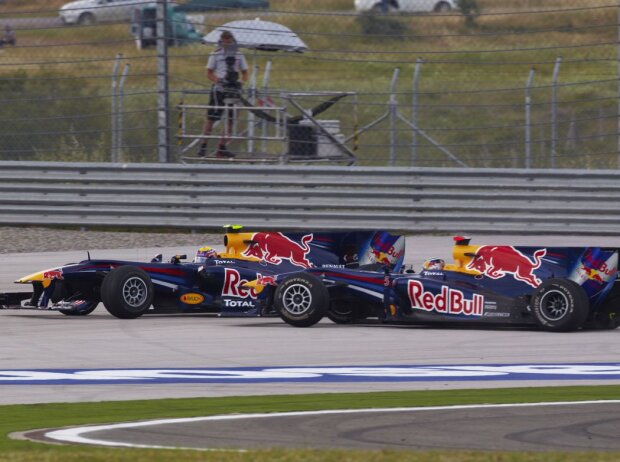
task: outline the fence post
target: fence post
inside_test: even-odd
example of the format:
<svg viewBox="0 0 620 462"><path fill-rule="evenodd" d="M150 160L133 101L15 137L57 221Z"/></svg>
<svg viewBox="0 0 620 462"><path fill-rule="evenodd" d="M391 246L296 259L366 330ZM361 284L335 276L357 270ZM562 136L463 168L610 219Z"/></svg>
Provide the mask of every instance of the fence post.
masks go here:
<svg viewBox="0 0 620 462"><path fill-rule="evenodd" d="M115 158L114 162L119 162L121 154L123 143L124 117L124 87L127 76L130 68L130 64L126 63L122 73L119 85L118 115L117 122L117 144Z"/></svg>
<svg viewBox="0 0 620 462"><path fill-rule="evenodd" d="M270 60L266 63L263 77L263 81L261 93L261 98L268 98L268 91L270 75L271 71L272 61ZM267 153L267 143L266 139L267 133L267 125L266 121L261 119L260 126L261 124L261 135L263 139L261 141L261 149L262 153ZM263 104L268 105L268 101L265 100Z"/></svg>
<svg viewBox="0 0 620 462"><path fill-rule="evenodd" d="M112 163L117 162L116 156L117 136L118 125L117 122L117 115L118 111L117 104L118 91L117 78L118 71L122 54L117 54L114 64L112 73L111 96L111 135L110 156L110 160Z"/></svg>
<svg viewBox="0 0 620 462"><path fill-rule="evenodd" d="M620 0L618 3L618 22L619 26L618 31L618 46L617 50L618 54L618 119L617 123L618 137L618 142L617 165L620 170Z"/></svg>
<svg viewBox="0 0 620 462"><path fill-rule="evenodd" d="M394 71L390 87L389 117L390 125L390 153L389 166L395 166L396 162L396 145L397 141L396 132L397 110L398 102L395 94L396 90L396 86L401 69L397 68Z"/></svg>
<svg viewBox="0 0 620 462"><path fill-rule="evenodd" d="M168 116L169 98L168 65L168 44L166 31L167 27L167 16L168 0L157 0L157 5L156 9L157 17L157 96L158 130L158 159L160 163L166 163L170 161L169 150Z"/></svg>
<svg viewBox="0 0 620 462"><path fill-rule="evenodd" d="M531 89L533 81L535 74L535 69L531 68L530 70L526 88L525 107L525 152L525 168L527 169L531 168L531 140L532 142L531 133Z"/></svg>
<svg viewBox="0 0 620 462"><path fill-rule="evenodd" d="M413 80L412 99L412 121L413 125L418 126L418 122L417 118L418 114L418 101L419 83L422 60L421 58L417 58L415 67L414 72ZM418 135L417 130L413 129L412 132L412 141L411 164L413 166L415 166L417 162L417 153Z"/></svg>
<svg viewBox="0 0 620 462"><path fill-rule="evenodd" d="M558 138L557 115L557 87L560 68L562 57L557 57L553 73L552 82L552 97L551 120L551 128L552 132L551 137L551 151L550 168L556 168L557 146Z"/></svg>

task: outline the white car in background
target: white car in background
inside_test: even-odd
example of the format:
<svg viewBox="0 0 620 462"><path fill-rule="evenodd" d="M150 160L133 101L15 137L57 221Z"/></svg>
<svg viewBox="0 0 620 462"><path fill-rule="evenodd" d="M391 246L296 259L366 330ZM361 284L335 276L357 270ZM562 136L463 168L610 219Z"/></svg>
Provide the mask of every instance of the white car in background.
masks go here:
<svg viewBox="0 0 620 462"><path fill-rule="evenodd" d="M390 12L388 11L411 12L446 12L457 8L457 0L355 0L355 9L360 12L369 11Z"/></svg>
<svg viewBox="0 0 620 462"><path fill-rule="evenodd" d="M154 0L78 0L66 4L61 7L59 11L60 18L64 24L71 24L90 25L98 22L119 21L130 21L134 10L144 3L150 3Z"/></svg>

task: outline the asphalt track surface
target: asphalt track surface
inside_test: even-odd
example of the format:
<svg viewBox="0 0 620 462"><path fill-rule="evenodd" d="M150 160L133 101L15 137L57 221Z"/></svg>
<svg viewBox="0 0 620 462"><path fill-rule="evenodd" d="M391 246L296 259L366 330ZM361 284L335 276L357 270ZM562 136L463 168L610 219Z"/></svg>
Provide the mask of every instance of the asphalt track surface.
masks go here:
<svg viewBox="0 0 620 462"><path fill-rule="evenodd" d="M72 429L34 434L28 437L46 440L129 447L179 447L197 449L235 449L300 448L375 450L379 449L416 450L457 449L466 450L537 451L555 451L620 450L620 401L577 404L562 403L539 405L481 405L423 408L406 408L386 410L326 411L271 414L218 416L199 418L180 419Z"/></svg>
<svg viewBox="0 0 620 462"><path fill-rule="evenodd" d="M59 313L32 311L0 311L0 369L198 368L392 365L606 363L620 362L620 352L617 347L620 331L589 331L570 333L549 333L533 329L461 328L365 325L339 326L327 321L307 330L290 327L277 318L217 318L209 315L147 316L134 320L120 320L110 316L102 306L86 317L66 317ZM192 383L56 385L1 385L0 404L66 402L331 392L476 388L555 385L620 384L620 380L603 378L594 380L456 381L440 380L407 382L397 381L252 383ZM85 251L75 252L1 255L0 290L20 290L11 281L30 272L85 258ZM606 237L543 237L477 236L473 244L552 245L591 245L618 246L617 239ZM451 237L412 237L407 240L406 261L418 269L425 257L441 257L450 261ZM593 427L606 442L608 433L619 427L617 420L618 410L617 405L602 414L586 414L573 425L579 435ZM167 256L177 253L193 253L195 248L90 251L93 258L104 257L145 260L160 252ZM567 431L554 417L543 422L543 414L534 418L532 426L518 431L530 439L541 436L542 441L553 442L558 434ZM432 424L444 436L455 418L461 420L460 431L486 431L486 417L475 418L465 426L466 412L450 417L444 415ZM516 421L512 428L520 428L529 418L499 414L495 419ZM373 435L361 418L353 434ZM534 443L530 440L519 442L513 438L510 443L523 449ZM419 443L413 437L408 440L413 448ZM390 417L386 417L385 428L391 428ZM548 433L536 433L541 429L550 429Z"/></svg>

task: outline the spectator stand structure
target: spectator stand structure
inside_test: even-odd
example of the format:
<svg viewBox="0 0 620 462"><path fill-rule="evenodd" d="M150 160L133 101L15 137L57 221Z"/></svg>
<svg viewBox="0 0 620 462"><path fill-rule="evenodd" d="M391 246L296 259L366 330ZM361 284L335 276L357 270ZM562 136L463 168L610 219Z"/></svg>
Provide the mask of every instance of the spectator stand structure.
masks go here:
<svg viewBox="0 0 620 462"><path fill-rule="evenodd" d="M291 163L295 162L310 163L325 162L352 165L356 162L355 147L349 147L347 143L356 138L352 135L346 136L340 132L340 120L319 120L317 116L345 97L357 98L354 92L309 92L299 93L283 92L277 97L255 93L254 103L242 97L235 101L217 127L226 130L228 126L226 117L233 117L232 132L227 134L236 155L234 159L221 159L211 153L204 157L196 157L199 142L207 138L213 146L221 134L215 131L207 137L201 133L199 123L208 109L219 107L201 103L187 103L188 100L209 100L209 90L183 90L180 104L178 106L178 130L177 134L179 159L183 163L222 161L235 161L269 163ZM324 100L310 109L304 108L298 100L303 97L318 97ZM289 108L293 108L300 113L294 116L289 113ZM355 102L353 107L354 119L357 113Z"/></svg>
<svg viewBox="0 0 620 462"><path fill-rule="evenodd" d="M223 30L232 32L239 47L254 50L252 70L247 99L241 95L229 98L225 105L223 130L228 130L227 118L233 117L232 133L226 133L226 137L233 142L246 141L248 147L233 158L242 161L287 163L296 161L307 162L344 162L350 165L355 163L355 154L345 143L344 136L340 134L338 121L322 121L315 118L345 96L357 97L353 92L282 93L279 96L282 102L279 106L274 103L267 90L271 66L269 61L266 66L262 92L256 89L257 75L256 50L273 52L280 51L301 53L309 48L291 29L273 22L257 20L243 20L230 22L216 28L202 39L205 44L217 45ZM203 115L210 108L219 108L201 102L187 104L188 97L194 99L204 94L203 100L208 98L209 91L184 90L179 105L177 140L181 162L204 162L221 160L213 153L204 157L198 157L193 154L202 139L219 139L220 133L214 133L208 136L196 132L189 119L194 110ZM311 96L328 98L311 109L305 108L295 99L302 96ZM300 115L292 116L288 114L289 106L299 111ZM280 147L269 146L274 142L280 142ZM260 149L255 145L260 141Z"/></svg>

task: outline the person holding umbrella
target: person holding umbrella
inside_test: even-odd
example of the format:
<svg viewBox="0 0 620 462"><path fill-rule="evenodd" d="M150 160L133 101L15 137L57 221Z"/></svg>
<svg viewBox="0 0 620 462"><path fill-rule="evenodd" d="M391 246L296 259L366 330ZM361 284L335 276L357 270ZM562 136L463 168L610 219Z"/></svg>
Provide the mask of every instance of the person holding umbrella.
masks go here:
<svg viewBox="0 0 620 462"><path fill-rule="evenodd" d="M216 154L217 157L230 158L235 156L227 148L234 121L232 107L241 95L242 84L248 81L248 64L243 54L239 52L234 35L229 30L223 30L220 35L217 49L210 54L207 64L207 79L212 82L212 86L206 120L203 129L203 138L199 149L198 156L202 157L206 156L209 137L216 122L218 122L226 111L225 125Z"/></svg>

